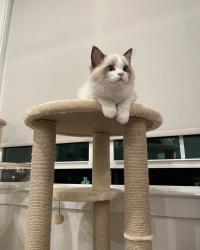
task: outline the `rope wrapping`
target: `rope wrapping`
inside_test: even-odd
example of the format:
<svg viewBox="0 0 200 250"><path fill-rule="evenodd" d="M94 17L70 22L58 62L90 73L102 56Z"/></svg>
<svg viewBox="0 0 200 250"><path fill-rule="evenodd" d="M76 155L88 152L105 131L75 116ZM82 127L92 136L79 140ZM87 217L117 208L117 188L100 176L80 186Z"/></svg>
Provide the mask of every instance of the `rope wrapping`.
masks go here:
<svg viewBox="0 0 200 250"><path fill-rule="evenodd" d="M38 121L37 125L34 129L34 132L31 171L30 181L29 202L27 224L26 238L25 245L25 250L50 250L50 235L51 227L52 205L53 184L54 178L54 169L55 147L56 123L49 121Z"/></svg>
<svg viewBox="0 0 200 250"><path fill-rule="evenodd" d="M131 241L152 241L153 237L153 235L143 236L136 236L132 235L132 236L125 233L124 234L124 238Z"/></svg>
<svg viewBox="0 0 200 250"><path fill-rule="evenodd" d="M125 250L151 250L152 246L151 237L149 237L151 234L150 215L149 192L148 174L147 157L146 130L145 120L131 117L129 121L125 126L124 133L124 167L125 189ZM148 235L146 236L139 236L141 235Z"/></svg>
<svg viewBox="0 0 200 250"><path fill-rule="evenodd" d="M110 203L111 202L107 201L95 202L93 205L93 250L110 250Z"/></svg>
<svg viewBox="0 0 200 250"><path fill-rule="evenodd" d="M110 189L111 178L110 169L110 138L108 133L95 133L93 136L93 161L92 182L92 186L93 190L98 191L106 191ZM94 202L93 207L93 250L110 250L110 201L97 201L99 202Z"/></svg>

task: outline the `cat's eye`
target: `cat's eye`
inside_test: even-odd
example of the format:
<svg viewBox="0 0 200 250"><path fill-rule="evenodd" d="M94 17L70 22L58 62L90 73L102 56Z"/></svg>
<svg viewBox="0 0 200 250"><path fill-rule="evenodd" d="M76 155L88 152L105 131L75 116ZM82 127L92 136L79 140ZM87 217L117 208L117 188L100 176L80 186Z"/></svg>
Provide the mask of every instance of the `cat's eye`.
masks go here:
<svg viewBox="0 0 200 250"><path fill-rule="evenodd" d="M128 66L126 64L123 68L123 71L128 72Z"/></svg>
<svg viewBox="0 0 200 250"><path fill-rule="evenodd" d="M115 69L116 68L112 65L109 65L108 68L109 71L114 71Z"/></svg>

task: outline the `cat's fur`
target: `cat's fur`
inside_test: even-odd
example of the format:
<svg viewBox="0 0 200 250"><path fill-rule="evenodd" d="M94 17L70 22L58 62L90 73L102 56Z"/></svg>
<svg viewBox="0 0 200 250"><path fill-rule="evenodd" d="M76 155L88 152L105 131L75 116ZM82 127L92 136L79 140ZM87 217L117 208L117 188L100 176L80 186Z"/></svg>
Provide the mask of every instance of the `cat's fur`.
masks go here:
<svg viewBox="0 0 200 250"><path fill-rule="evenodd" d="M112 54L105 56L97 47L93 47L91 55L91 64L89 78L87 82L79 90L78 94L78 98L85 99L95 99L101 104L103 113L106 117L111 118L116 117L118 121L122 124L127 123L129 118L129 112L131 103L135 101L137 97L134 88L134 82L135 78L133 70L131 66L131 61L132 49L130 49L123 55L116 54Z"/></svg>

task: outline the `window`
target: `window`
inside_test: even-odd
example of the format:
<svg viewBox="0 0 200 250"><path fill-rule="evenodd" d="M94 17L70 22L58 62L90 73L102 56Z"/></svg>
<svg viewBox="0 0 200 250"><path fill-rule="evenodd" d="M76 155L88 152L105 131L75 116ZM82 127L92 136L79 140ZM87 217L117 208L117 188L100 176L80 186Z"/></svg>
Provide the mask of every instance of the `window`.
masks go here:
<svg viewBox="0 0 200 250"><path fill-rule="evenodd" d="M178 186L200 186L200 169L194 168L189 169L173 168L169 168L171 169L165 168L167 169L149 169L149 179L150 185L159 185Z"/></svg>
<svg viewBox="0 0 200 250"><path fill-rule="evenodd" d="M148 158L151 159L181 159L179 141L179 137L157 137L155 138L148 138L147 140Z"/></svg>
<svg viewBox="0 0 200 250"><path fill-rule="evenodd" d="M71 143L57 144L56 147L56 161L60 162L65 161L88 161L89 157L89 142L82 142L78 143ZM7 162L13 162L20 163L31 162L31 158L32 148L31 146L25 146L23 147L13 147L3 148L2 161Z"/></svg>
<svg viewBox="0 0 200 250"><path fill-rule="evenodd" d="M56 161L60 162L61 161L88 161L89 157L89 142L82 142L78 143L71 143L57 144L56 147Z"/></svg>
<svg viewBox="0 0 200 250"><path fill-rule="evenodd" d="M9 162L22 163L29 162L31 161L31 157L32 147L30 146L25 146L21 147L13 147L3 148L2 161L5 162Z"/></svg>
<svg viewBox="0 0 200 250"><path fill-rule="evenodd" d="M185 154L186 158L200 158L200 135L186 135L188 136L184 136L184 140Z"/></svg>
<svg viewBox="0 0 200 250"><path fill-rule="evenodd" d="M179 137L178 136L176 137L163 137L147 138L148 160L149 159L179 159L181 158L180 151L179 141ZM123 160L123 140L115 140L114 143L114 159L117 160Z"/></svg>
<svg viewBox="0 0 200 250"><path fill-rule="evenodd" d="M200 186L200 159L193 159L196 158L200 158L200 135L189 135L185 136L157 137L151 138L147 138L148 160L155 160L149 162L149 181L150 185L162 185L185 186ZM92 180L91 156L90 158L92 143L86 142L78 142L76 143L65 143L56 145L55 183L82 184L91 184ZM123 139L112 141L114 150L113 155L111 153L111 183L117 185L124 185L123 152ZM31 156L32 146L27 147L16 147L4 148L2 160L9 162L31 162ZM13 181L21 181L20 173L23 179L24 178L23 174L27 175L26 172L22 173L17 172L17 170L2 170L2 181L6 181L10 176L14 177ZM180 159L184 159L187 161L176 161ZM183 168L183 162L185 163Z"/></svg>
<svg viewBox="0 0 200 250"><path fill-rule="evenodd" d="M114 160L123 160L123 140L121 139L119 140L115 140L114 143Z"/></svg>
<svg viewBox="0 0 200 250"><path fill-rule="evenodd" d="M28 169L4 169L0 170L0 182L25 182L29 180L30 176L30 170Z"/></svg>
<svg viewBox="0 0 200 250"><path fill-rule="evenodd" d="M55 169L54 180L55 183L59 183L76 184L91 184L92 182L92 169Z"/></svg>
<svg viewBox="0 0 200 250"><path fill-rule="evenodd" d="M178 186L200 186L200 169L185 169L175 168L173 169L149 169L149 181L150 185L157 185ZM55 172L55 183L82 184L92 184L92 169L56 169ZM124 169L111 169L111 183L114 185L124 185Z"/></svg>

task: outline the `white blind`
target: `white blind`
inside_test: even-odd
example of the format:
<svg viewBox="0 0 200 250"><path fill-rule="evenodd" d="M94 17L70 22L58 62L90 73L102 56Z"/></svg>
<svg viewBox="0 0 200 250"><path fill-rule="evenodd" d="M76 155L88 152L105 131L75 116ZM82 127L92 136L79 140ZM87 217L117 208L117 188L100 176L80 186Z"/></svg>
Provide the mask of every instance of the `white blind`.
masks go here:
<svg viewBox="0 0 200 250"><path fill-rule="evenodd" d="M13 0L0 0L0 94L1 96L2 85L4 73L5 61L7 44L7 40L8 36L9 28L11 13L13 4Z"/></svg>
<svg viewBox="0 0 200 250"><path fill-rule="evenodd" d="M161 128L151 133L150 136L159 136L200 133L200 100L199 96L200 90L200 30L200 1L170 0L144 1L146 0L134 1L130 0L124 1L115 0L105 1L100 0L92 1L87 0L83 1L51 0L36 1L32 0L15 0L14 5L8 47L8 52L2 99L0 110L1 118L7 120L8 124L3 133L3 146L24 145L32 143L32 131L23 124L23 115L26 109L34 105L48 101L75 97L78 87L87 79L88 66L90 62L90 52L92 45L97 45L105 53L115 52L122 53L132 46L134 50L133 63L135 69L137 90L139 97L138 101L160 111L165 119Z"/></svg>

